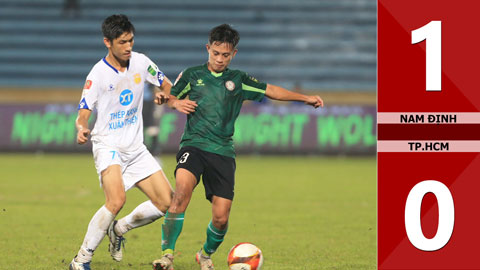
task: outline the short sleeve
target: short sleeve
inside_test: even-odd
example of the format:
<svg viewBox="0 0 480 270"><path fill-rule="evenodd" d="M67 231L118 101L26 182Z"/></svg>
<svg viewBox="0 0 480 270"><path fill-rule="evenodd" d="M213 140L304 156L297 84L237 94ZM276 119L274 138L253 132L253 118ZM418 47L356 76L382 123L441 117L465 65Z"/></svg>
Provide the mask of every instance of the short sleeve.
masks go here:
<svg viewBox="0 0 480 270"><path fill-rule="evenodd" d="M98 80L91 72L87 77L86 81L84 85L81 99L78 106L77 110L84 109L93 110L96 106L98 98L98 94L100 90L100 80Z"/></svg>
<svg viewBox="0 0 480 270"><path fill-rule="evenodd" d="M163 72L157 67L158 66L146 56L144 56L146 60L146 67L147 65L146 74L146 81L147 81L153 85L160 87L163 83L165 76Z"/></svg>
<svg viewBox="0 0 480 270"><path fill-rule="evenodd" d="M191 89L191 88L189 80L189 73L187 70L183 70L178 76L173 87L171 89L171 95L175 96L178 99L184 99L187 95L187 94Z"/></svg>
<svg viewBox="0 0 480 270"><path fill-rule="evenodd" d="M259 81L255 78L251 76L246 73L244 73L242 77L242 91L244 99L244 100L248 100L261 101L265 95L266 87L267 89L267 84Z"/></svg>

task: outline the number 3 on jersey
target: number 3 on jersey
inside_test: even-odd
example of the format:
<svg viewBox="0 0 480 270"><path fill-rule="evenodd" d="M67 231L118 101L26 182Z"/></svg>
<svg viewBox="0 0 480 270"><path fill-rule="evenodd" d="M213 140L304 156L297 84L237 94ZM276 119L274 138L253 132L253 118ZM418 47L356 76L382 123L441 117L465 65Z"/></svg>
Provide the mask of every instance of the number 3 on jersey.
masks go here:
<svg viewBox="0 0 480 270"><path fill-rule="evenodd" d="M178 162L178 163L182 163L182 164L186 162L189 156L189 153L187 152L185 152L181 157Z"/></svg>

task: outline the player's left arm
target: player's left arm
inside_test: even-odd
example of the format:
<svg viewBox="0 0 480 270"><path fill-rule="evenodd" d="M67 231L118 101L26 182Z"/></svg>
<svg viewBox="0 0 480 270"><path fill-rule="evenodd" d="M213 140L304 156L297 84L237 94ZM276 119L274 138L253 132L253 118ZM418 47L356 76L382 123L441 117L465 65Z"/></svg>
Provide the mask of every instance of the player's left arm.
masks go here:
<svg viewBox="0 0 480 270"><path fill-rule="evenodd" d="M283 101L301 101L308 105L312 106L316 108L323 107L323 101L320 96L316 95L310 96L295 92L293 92L279 86L268 84L265 93L266 96L271 99Z"/></svg>
<svg viewBox="0 0 480 270"><path fill-rule="evenodd" d="M159 105L163 104L167 102L170 96L170 92L172 87L172 84L170 80L166 77L165 77L163 82L161 86L159 87L155 87L155 93L154 102Z"/></svg>
<svg viewBox="0 0 480 270"><path fill-rule="evenodd" d="M170 95L170 90L172 86L172 83L158 67L158 66L149 59L146 55L140 54L143 57L144 63L146 67L144 71L146 76L145 80L154 86L154 102L159 105L167 102Z"/></svg>

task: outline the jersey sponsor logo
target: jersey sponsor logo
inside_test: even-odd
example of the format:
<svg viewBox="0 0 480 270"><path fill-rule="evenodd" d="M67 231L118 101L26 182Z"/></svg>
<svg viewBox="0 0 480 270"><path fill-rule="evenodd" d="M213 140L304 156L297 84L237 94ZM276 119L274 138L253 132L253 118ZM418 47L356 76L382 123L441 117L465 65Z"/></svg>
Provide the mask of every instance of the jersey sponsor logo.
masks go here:
<svg viewBox="0 0 480 270"><path fill-rule="evenodd" d="M156 76L157 75L157 71L158 67L157 69L155 65L154 67L151 65L149 65L147 69L149 73L153 76Z"/></svg>
<svg viewBox="0 0 480 270"><path fill-rule="evenodd" d="M134 81L137 85L138 84L141 82L141 77L139 73L136 73L134 76Z"/></svg>
<svg viewBox="0 0 480 270"><path fill-rule="evenodd" d="M180 73L177 77L174 83L174 85L176 85L178 81L179 81L183 74L183 71L181 72Z"/></svg>
<svg viewBox="0 0 480 270"><path fill-rule="evenodd" d="M205 84L204 84L202 79L198 79L197 82L196 86L205 86Z"/></svg>
<svg viewBox="0 0 480 270"><path fill-rule="evenodd" d="M77 110L82 109L89 109L89 108L85 100L85 98L82 98L82 99L79 104Z"/></svg>
<svg viewBox="0 0 480 270"><path fill-rule="evenodd" d="M228 89L226 90L233 91L235 88L235 83L232 81L230 80L225 82L225 87Z"/></svg>
<svg viewBox="0 0 480 270"><path fill-rule="evenodd" d="M84 85L83 89L87 90L90 89L91 85L92 85L92 81L90 80L86 80L85 84Z"/></svg>
<svg viewBox="0 0 480 270"><path fill-rule="evenodd" d="M129 89L125 89L120 93L119 100L121 105L126 106L132 103L133 99L133 92Z"/></svg>

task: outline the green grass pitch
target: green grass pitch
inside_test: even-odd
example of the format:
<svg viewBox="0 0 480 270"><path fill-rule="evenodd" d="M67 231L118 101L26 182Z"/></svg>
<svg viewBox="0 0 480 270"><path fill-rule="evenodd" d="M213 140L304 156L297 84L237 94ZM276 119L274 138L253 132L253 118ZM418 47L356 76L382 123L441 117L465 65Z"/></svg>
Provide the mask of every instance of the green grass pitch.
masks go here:
<svg viewBox="0 0 480 270"><path fill-rule="evenodd" d="M263 270L376 269L376 166L374 158L357 157L353 158L299 156L247 156L241 155L237 158L236 193L231 214L228 234L213 259L217 270L227 270L226 260L229 249L237 242L251 241L262 249L264 256ZM0 270L26 269L45 270L68 269L69 263L80 247L90 218L104 202L103 192L99 186L92 156L87 154L1 154L0 159L1 168L0 195ZM91 266L93 270L114 270L151 269L151 262L159 257L161 249L161 220L125 234L127 241L123 261L119 263L112 260L107 250L109 241L105 238L95 253ZM198 185L186 214L183 230L176 247L175 270L199 269L193 258L205 239L206 227L211 217L210 204L204 197L203 185ZM137 188L127 192L127 203L118 216L122 217L147 198ZM173 173L175 162L173 155L163 155L162 159L164 171L174 185Z"/></svg>

